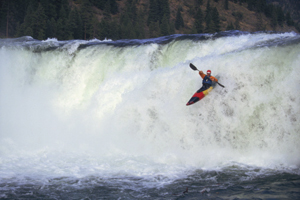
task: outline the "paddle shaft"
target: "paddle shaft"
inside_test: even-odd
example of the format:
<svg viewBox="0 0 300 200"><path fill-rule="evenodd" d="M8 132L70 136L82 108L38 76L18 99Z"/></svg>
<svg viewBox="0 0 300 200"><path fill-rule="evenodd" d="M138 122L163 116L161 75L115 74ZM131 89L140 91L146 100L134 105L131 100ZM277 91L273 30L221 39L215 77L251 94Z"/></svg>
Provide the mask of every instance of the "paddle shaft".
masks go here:
<svg viewBox="0 0 300 200"><path fill-rule="evenodd" d="M201 71L199 70L198 70L196 66L194 66L191 62L190 64L190 68L194 70ZM218 82L217 82L221 87L226 87L224 86Z"/></svg>

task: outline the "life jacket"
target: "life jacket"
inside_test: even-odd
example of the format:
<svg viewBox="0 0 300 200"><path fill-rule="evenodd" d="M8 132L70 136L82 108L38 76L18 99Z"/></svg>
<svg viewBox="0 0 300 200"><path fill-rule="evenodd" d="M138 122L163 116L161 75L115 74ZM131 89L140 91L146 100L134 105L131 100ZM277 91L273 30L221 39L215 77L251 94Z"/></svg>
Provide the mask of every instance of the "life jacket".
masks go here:
<svg viewBox="0 0 300 200"><path fill-rule="evenodd" d="M207 84L212 85L212 80L206 75L203 79L202 84Z"/></svg>

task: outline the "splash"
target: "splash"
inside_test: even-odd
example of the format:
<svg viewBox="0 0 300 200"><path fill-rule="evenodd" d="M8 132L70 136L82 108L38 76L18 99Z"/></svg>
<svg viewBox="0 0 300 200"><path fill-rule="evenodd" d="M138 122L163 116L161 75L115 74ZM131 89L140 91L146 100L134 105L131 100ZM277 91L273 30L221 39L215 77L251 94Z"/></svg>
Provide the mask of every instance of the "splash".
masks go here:
<svg viewBox="0 0 300 200"><path fill-rule="evenodd" d="M153 174L176 174L187 169L209 169L227 166L231 163L239 163L268 168L299 169L300 115L299 84L300 60L299 35L293 33L275 34L259 33L255 34L235 33L224 35L178 35L150 40L106 41L58 41L54 39L38 41L28 37L1 41L0 58L0 146L1 166L0 175L10 177L19 174L32 174L38 176L84 176L95 173L108 174L136 173L148 175ZM206 97L195 105L188 107L184 106L195 91L201 87L201 81L199 75L188 67L191 62L203 71L212 70L212 75L218 75L225 88L217 87Z"/></svg>

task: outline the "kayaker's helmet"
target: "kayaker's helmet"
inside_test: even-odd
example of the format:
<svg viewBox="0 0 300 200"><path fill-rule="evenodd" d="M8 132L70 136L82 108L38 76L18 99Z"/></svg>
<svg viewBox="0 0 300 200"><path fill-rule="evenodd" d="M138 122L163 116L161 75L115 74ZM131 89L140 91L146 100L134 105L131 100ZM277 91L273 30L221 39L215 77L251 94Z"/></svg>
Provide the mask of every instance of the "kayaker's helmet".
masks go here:
<svg viewBox="0 0 300 200"><path fill-rule="evenodd" d="M211 70L207 70L207 74L210 75L211 74Z"/></svg>

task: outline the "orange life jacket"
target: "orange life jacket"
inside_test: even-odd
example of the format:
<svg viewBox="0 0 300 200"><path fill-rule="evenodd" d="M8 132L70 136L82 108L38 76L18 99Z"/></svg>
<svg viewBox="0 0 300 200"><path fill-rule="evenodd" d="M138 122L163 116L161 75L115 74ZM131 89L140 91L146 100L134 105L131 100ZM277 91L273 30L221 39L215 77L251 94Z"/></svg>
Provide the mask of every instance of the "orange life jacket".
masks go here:
<svg viewBox="0 0 300 200"><path fill-rule="evenodd" d="M218 82L218 79L213 76L209 76L209 78L213 81ZM207 75L205 74L201 71L199 71L199 75L203 78L202 79L204 79L204 77Z"/></svg>

